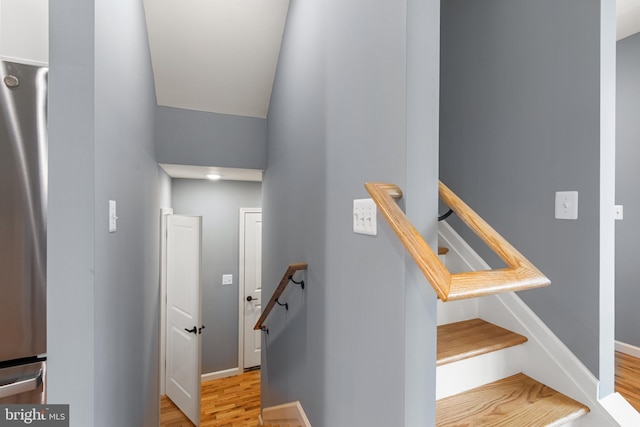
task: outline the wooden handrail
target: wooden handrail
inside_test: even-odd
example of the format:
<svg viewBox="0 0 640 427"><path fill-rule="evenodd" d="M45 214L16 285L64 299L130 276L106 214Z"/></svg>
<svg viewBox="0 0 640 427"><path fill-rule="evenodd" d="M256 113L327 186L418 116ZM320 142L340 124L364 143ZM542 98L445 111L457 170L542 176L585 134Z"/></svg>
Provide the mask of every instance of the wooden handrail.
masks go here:
<svg viewBox="0 0 640 427"><path fill-rule="evenodd" d="M394 200L402 197L402 192L399 187L393 184L377 183L366 183L365 187L420 269L433 287L439 298L443 301L475 297L507 291L515 291L550 285L549 279L545 276L519 252L446 186L440 180L439 185L439 193L441 200L455 212L468 227L486 243L488 247L504 261L508 268L491 270L467 272L453 274L449 272Z"/></svg>
<svg viewBox="0 0 640 427"><path fill-rule="evenodd" d="M296 263L294 264L290 264L262 313L255 326L254 325L254 330L265 330L264 322L277 302L278 299L282 294L286 288L296 271L301 270L307 270L307 263Z"/></svg>

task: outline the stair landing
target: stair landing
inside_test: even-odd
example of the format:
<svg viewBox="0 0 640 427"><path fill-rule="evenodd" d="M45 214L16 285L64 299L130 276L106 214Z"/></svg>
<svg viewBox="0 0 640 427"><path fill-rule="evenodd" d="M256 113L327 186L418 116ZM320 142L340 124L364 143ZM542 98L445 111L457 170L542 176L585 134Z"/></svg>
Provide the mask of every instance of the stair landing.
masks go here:
<svg viewBox="0 0 640 427"><path fill-rule="evenodd" d="M468 391L436 401L436 427L517 426L559 426L576 419L588 413L590 408L521 373Z"/></svg>
<svg viewBox="0 0 640 427"><path fill-rule="evenodd" d="M437 366L457 361L521 344L527 341L526 337L480 319L473 319L437 326Z"/></svg>

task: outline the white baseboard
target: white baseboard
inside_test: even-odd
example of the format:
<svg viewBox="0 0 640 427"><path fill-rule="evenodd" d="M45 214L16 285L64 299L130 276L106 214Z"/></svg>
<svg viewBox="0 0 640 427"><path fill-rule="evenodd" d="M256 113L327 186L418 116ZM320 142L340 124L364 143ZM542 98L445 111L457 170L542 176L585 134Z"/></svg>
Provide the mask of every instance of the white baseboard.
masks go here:
<svg viewBox="0 0 640 427"><path fill-rule="evenodd" d="M618 393L613 393L600 400L600 402L615 419L618 425L624 427L637 427L640 423L640 414Z"/></svg>
<svg viewBox="0 0 640 427"><path fill-rule="evenodd" d="M625 343L619 341L615 341L615 350L619 352L627 354L637 358L640 358L640 347L638 347Z"/></svg>
<svg viewBox="0 0 640 427"><path fill-rule="evenodd" d="M262 409L262 422L269 424L290 424L305 427L312 427L299 401L292 402Z"/></svg>
<svg viewBox="0 0 640 427"><path fill-rule="evenodd" d="M204 374L201 375L201 380L202 382L214 380L233 376L238 375L243 372L237 367L236 368L232 368L220 371Z"/></svg>

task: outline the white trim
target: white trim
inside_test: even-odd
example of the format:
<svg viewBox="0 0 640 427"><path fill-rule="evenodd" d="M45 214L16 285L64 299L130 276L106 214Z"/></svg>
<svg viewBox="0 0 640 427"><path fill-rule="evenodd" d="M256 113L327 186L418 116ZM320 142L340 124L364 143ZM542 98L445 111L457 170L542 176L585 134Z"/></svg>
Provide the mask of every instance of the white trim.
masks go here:
<svg viewBox="0 0 640 427"><path fill-rule="evenodd" d="M597 427L615 425L613 414L609 413L607 408L598 401L599 391L599 383L593 375L580 361L553 333L535 313L513 291L479 298L479 317L505 328L521 334L528 338L527 349L522 356L523 373L549 386L590 407L591 412L575 424L582 426ZM448 257L456 257L465 254L465 259L457 262L466 264L470 270L484 270L490 268L449 225L442 221L439 227L439 236L446 239L450 250Z"/></svg>
<svg viewBox="0 0 640 427"><path fill-rule="evenodd" d="M619 341L615 341L615 350L622 353L630 355L637 358L640 358L640 347L638 347Z"/></svg>
<svg viewBox="0 0 640 427"><path fill-rule="evenodd" d="M245 251L245 223L244 216L248 213L262 213L262 208L239 208L239 266L238 270L239 274L238 283L238 294L239 298L238 303L238 369L242 372L244 369L244 325L245 293L245 284L244 269L245 259L244 255Z"/></svg>
<svg viewBox="0 0 640 427"><path fill-rule="evenodd" d="M640 425L640 415L617 391L600 400L601 405L612 415L619 426L624 427L636 427Z"/></svg>
<svg viewBox="0 0 640 427"><path fill-rule="evenodd" d="M612 0L600 0L600 106L599 120L600 124L599 211L599 376L599 397L602 398L614 392L615 386L615 268L615 237L615 219L614 215L615 197L615 185L616 91L616 2Z"/></svg>
<svg viewBox="0 0 640 427"><path fill-rule="evenodd" d="M304 427L312 427L299 401L294 402L286 403L281 405L265 408L262 411L263 422L271 424L284 424L282 423L298 425Z"/></svg>
<svg viewBox="0 0 640 427"><path fill-rule="evenodd" d="M612 425L612 414L608 413L598 400L599 384L596 378L566 346L553 333L519 297L515 292L501 294L483 298L481 304L481 317L491 322L512 330L528 337L528 351L524 353L522 361L524 373L549 386L588 406L592 410L579 425L592 426L603 426Z"/></svg>
<svg viewBox="0 0 640 427"><path fill-rule="evenodd" d="M173 214L173 209L169 208L161 208L161 227L160 250L160 326L159 330L160 334L159 344L160 346L160 359L159 363L160 375L160 394L165 396L166 392L166 332L166 297L167 293L166 272L167 229L167 216Z"/></svg>
<svg viewBox="0 0 640 427"><path fill-rule="evenodd" d="M242 373L241 369L237 367L224 370L203 374L201 376L201 382L209 381L218 379L225 378L238 375Z"/></svg>

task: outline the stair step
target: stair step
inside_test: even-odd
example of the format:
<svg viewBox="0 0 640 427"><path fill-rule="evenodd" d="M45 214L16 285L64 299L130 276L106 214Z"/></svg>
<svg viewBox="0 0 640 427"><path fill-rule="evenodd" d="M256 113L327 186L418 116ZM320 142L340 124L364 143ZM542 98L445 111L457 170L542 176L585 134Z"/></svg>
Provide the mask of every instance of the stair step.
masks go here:
<svg viewBox="0 0 640 427"><path fill-rule="evenodd" d="M526 337L480 319L473 319L437 326L437 366L446 364L521 344L527 341Z"/></svg>
<svg viewBox="0 0 640 427"><path fill-rule="evenodd" d="M589 408L529 377L520 373L462 393L436 401L436 426L440 427L511 426L559 426L576 419L588 413Z"/></svg>

